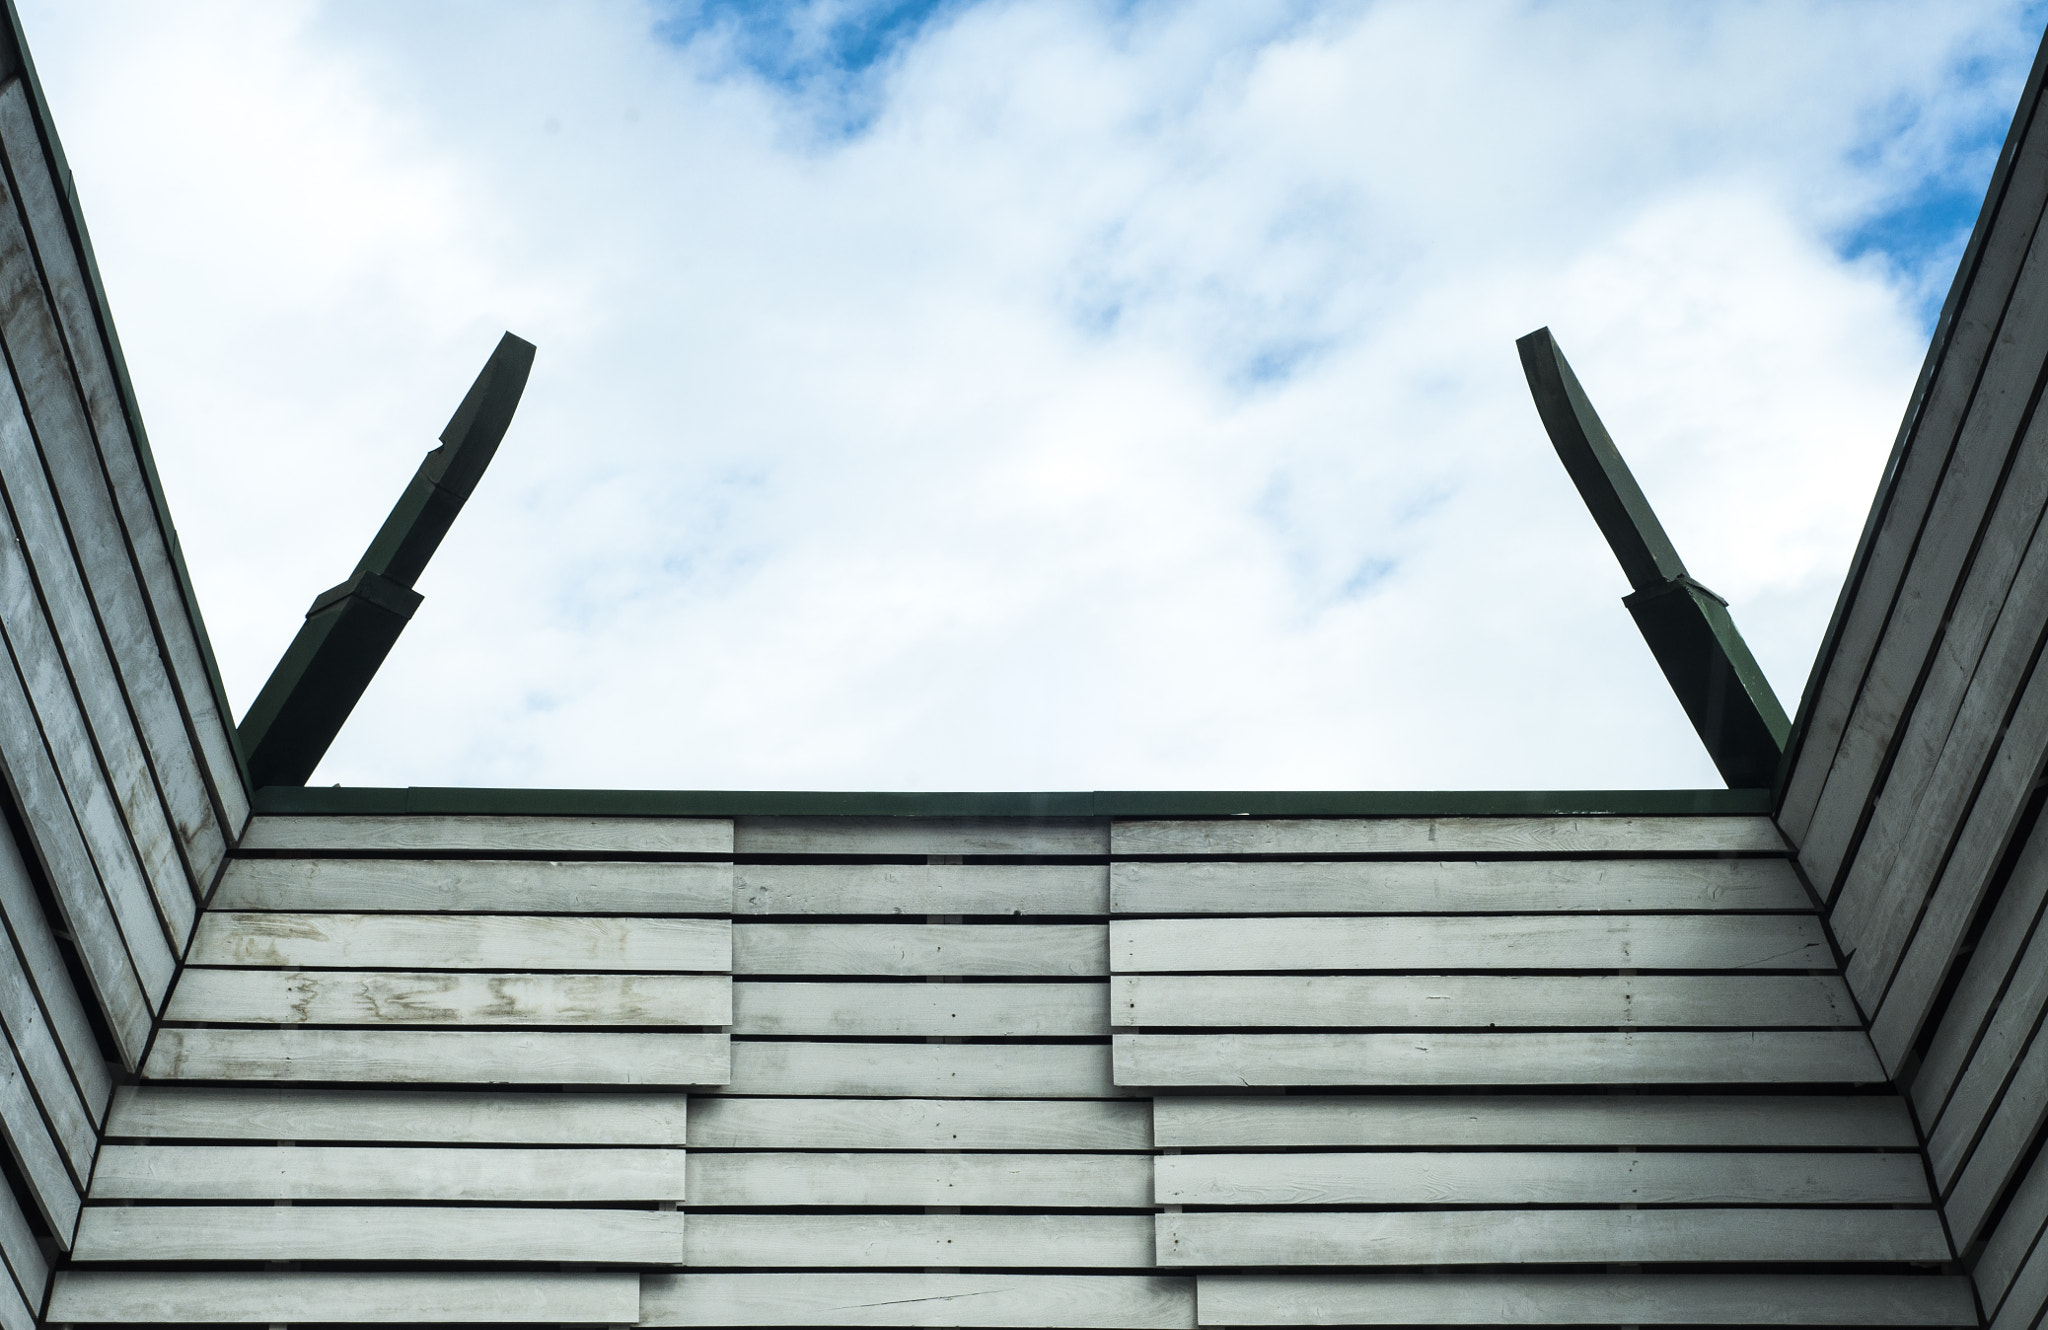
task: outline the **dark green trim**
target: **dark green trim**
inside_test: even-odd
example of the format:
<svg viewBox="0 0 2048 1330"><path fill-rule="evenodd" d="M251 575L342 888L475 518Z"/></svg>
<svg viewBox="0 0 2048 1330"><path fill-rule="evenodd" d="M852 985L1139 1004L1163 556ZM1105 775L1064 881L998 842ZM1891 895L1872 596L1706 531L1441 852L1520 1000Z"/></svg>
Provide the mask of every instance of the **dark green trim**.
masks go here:
<svg viewBox="0 0 2048 1330"><path fill-rule="evenodd" d="M1261 817L1588 816L1758 815L1769 812L1770 792L1764 789L1577 791L1499 791L1165 792L1143 791L898 793L892 792L559 790L440 787L375 788L277 786L257 790L254 803L258 813L306 815L719 816L1000 817L1045 819L1257 816Z"/></svg>

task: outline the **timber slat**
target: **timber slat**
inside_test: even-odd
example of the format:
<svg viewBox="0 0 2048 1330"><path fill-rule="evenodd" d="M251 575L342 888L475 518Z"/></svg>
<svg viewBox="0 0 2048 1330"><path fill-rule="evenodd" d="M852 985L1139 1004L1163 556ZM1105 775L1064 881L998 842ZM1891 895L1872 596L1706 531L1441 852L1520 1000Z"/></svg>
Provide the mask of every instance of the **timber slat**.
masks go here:
<svg viewBox="0 0 2048 1330"><path fill-rule="evenodd" d="M1126 1094L1111 1079L1111 1048L1101 1044L1010 1044L926 1045L879 1043L736 1040L731 1045L731 1081L724 1088L731 1094L782 1096L888 1096L922 1098L1110 1098Z"/></svg>
<svg viewBox="0 0 2048 1330"><path fill-rule="evenodd" d="M1110 849L1114 855L1189 857L1216 855L1400 855L1418 857L1477 854L1667 853L1784 855L1787 845L1768 817L1511 817L1251 819L1128 821L1113 824Z"/></svg>
<svg viewBox="0 0 2048 1330"><path fill-rule="evenodd" d="M1148 1101L1049 1100L736 1098L700 1094L689 1101L691 1143L703 1149L814 1150L998 1150L1149 1151L1152 1145L1152 1104Z"/></svg>
<svg viewBox="0 0 2048 1330"><path fill-rule="evenodd" d="M942 1266L992 1268L1124 1270L1147 1267L1153 1244L1152 1221L1147 1215L1054 1214L1050 1215L750 1214L692 1213L686 1236L689 1265L732 1268L786 1267L841 1268Z"/></svg>
<svg viewBox="0 0 2048 1330"><path fill-rule="evenodd" d="M530 1202L654 1202L683 1200L686 1177L685 1153L682 1149L521 1147L168 1145L104 1146L90 1191L93 1200L418 1200Z"/></svg>
<svg viewBox="0 0 2048 1330"><path fill-rule="evenodd" d="M687 1141L688 1099L683 1093L605 1092L571 1094L558 1092L293 1089L246 1086L210 1088L145 1085L119 1088L106 1126L109 1138L375 1141L450 1144L477 1143L644 1146L681 1146Z"/></svg>
<svg viewBox="0 0 2048 1330"><path fill-rule="evenodd" d="M403 1206L88 1206L82 1217L74 1259L109 1261L326 1261L571 1262L614 1265L679 1266L685 1261L685 1214L672 1210Z"/></svg>
<svg viewBox="0 0 2048 1330"><path fill-rule="evenodd" d="M161 1030L145 1066L145 1074L156 1079L333 1082L412 1084L716 1085L725 1083L731 1063L725 1034L462 1030L238 1029L170 1027Z"/></svg>
<svg viewBox="0 0 2048 1330"><path fill-rule="evenodd" d="M209 911L195 934L188 965L382 969L727 972L731 967L731 925L724 919L571 916L333 914Z"/></svg>
<svg viewBox="0 0 2048 1330"><path fill-rule="evenodd" d="M867 1207L956 1206L1043 1209L1149 1208L1152 1204L1153 1162L1144 1155L1063 1154L827 1152L823 1151L705 1153L700 1144L688 1161L689 1199L696 1207Z"/></svg>
<svg viewBox="0 0 2048 1330"><path fill-rule="evenodd" d="M1108 927L1101 924L790 924L749 922L733 925L731 970L736 975L952 977L1100 976L1109 973Z"/></svg>
<svg viewBox="0 0 2048 1330"><path fill-rule="evenodd" d="M458 815L373 816L368 815L262 816L253 818L237 852L303 852L451 854L538 853L681 855L728 856L732 853L732 825L729 820L688 818Z"/></svg>
<svg viewBox="0 0 2048 1330"><path fill-rule="evenodd" d="M781 863L743 865L735 870L731 909L737 915L856 915L951 914L974 915L1100 916L1109 913L1109 868L1099 864L851 864Z"/></svg>
<svg viewBox="0 0 2048 1330"><path fill-rule="evenodd" d="M734 851L743 855L804 855L808 854L884 856L967 855L1100 857L1109 851L1109 830L1100 822L988 818L745 817L734 820Z"/></svg>
<svg viewBox="0 0 2048 1330"><path fill-rule="evenodd" d="M418 1272L124 1271L66 1270L57 1276L48 1314L53 1323L78 1324L359 1323L382 1324L633 1324L639 1317L639 1279L633 1272Z"/></svg>
<svg viewBox="0 0 2048 1330"><path fill-rule="evenodd" d="M214 969L187 967L164 1014L170 1021L307 1025L690 1027L729 1025L734 1017L729 977L705 974L554 974Z"/></svg>
<svg viewBox="0 0 2048 1330"><path fill-rule="evenodd" d="M728 914L733 902L733 869L729 863L689 862L287 858L249 857L232 861L210 905L213 910L542 914L573 913L609 915Z"/></svg>
<svg viewBox="0 0 2048 1330"><path fill-rule="evenodd" d="M641 1325L652 1327L741 1327L774 1326L980 1328L1013 1330L1194 1330L1195 1286L1193 1279L1134 1275L1042 1275L911 1273L797 1273L649 1275L641 1282Z"/></svg>
<svg viewBox="0 0 2048 1330"><path fill-rule="evenodd" d="M734 1035L829 1037L989 1037L1031 1038L1108 1036L1110 1023L1109 987L1099 982L911 984L901 983L779 983L743 982L732 985L730 1021Z"/></svg>

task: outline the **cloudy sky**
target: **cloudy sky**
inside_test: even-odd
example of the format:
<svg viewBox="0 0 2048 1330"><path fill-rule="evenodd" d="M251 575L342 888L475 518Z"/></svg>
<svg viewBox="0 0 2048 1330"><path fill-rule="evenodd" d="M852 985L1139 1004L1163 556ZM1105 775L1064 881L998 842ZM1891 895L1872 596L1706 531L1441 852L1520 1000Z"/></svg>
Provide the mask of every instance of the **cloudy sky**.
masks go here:
<svg viewBox="0 0 2048 1330"><path fill-rule="evenodd" d="M1513 339L1552 326L1696 576L1725 595L1789 711L1795 705L2045 18L2041 3L1268 3L1263 0L794 0L790 3L185 3L22 0L23 19L74 170L142 406L233 704L246 708L317 592L343 578L505 328L540 347L523 407L491 472L419 586L428 599L315 778L316 783L895 789L1664 787L1719 783L1624 609L1625 584L1529 406Z"/></svg>

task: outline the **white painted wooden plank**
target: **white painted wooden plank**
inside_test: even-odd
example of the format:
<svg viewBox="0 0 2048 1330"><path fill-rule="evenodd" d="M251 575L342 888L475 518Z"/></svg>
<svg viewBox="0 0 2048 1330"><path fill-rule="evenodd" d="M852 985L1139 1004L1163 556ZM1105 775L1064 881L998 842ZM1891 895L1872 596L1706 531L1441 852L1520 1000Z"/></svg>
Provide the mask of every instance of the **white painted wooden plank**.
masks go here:
<svg viewBox="0 0 2048 1330"><path fill-rule="evenodd" d="M1118 821L1111 830L1111 853L1116 855L1197 856L1228 854L1387 854L1433 856L1491 853L1754 853L1782 855L1788 848L1769 819L1761 816L1709 816L1613 817L1272 818Z"/></svg>
<svg viewBox="0 0 2048 1330"><path fill-rule="evenodd" d="M450 853L625 854L726 856L733 852L731 821L711 818L452 815L387 815L260 816L253 818L237 852Z"/></svg>
<svg viewBox="0 0 2048 1330"><path fill-rule="evenodd" d="M764 1326L1001 1328L1020 1330L1191 1330L1195 1323L1195 1287L1193 1279L1147 1276L872 1273L650 1274L641 1283L641 1324L650 1327L743 1327Z"/></svg>
<svg viewBox="0 0 2048 1330"><path fill-rule="evenodd" d="M732 928L734 974L813 976L1092 976L1108 974L1108 926L1101 924L1041 925L1019 924L795 924L739 923Z"/></svg>
<svg viewBox="0 0 2048 1330"><path fill-rule="evenodd" d="M892 1043L760 1041L744 1040L733 1042L730 1094L992 1098L1108 1098L1126 1094L1111 1081L1111 1049L1103 1044L1041 1044L923 1045Z"/></svg>
<svg viewBox="0 0 2048 1330"><path fill-rule="evenodd" d="M2037 1244L2028 1255L1995 1312L1986 1311L1989 1330L2029 1330L2038 1324L2048 1300L2048 1244ZM1983 1302L1988 1309L1991 1304L1988 1299Z"/></svg>
<svg viewBox="0 0 2048 1330"><path fill-rule="evenodd" d="M1153 1204L1152 1160L1147 1155L1064 1154L820 1152L705 1152L701 1146L689 1155L688 1196L694 1207L868 1207L951 1206L1062 1209L1147 1208Z"/></svg>
<svg viewBox="0 0 2048 1330"><path fill-rule="evenodd" d="M1519 1271L1511 1273L1312 1275L1201 1275L1197 1281L1201 1324L1235 1326L1470 1325L1668 1325L1976 1326L1978 1319L1967 1279L1955 1276L1566 1273Z"/></svg>
<svg viewBox="0 0 2048 1330"><path fill-rule="evenodd" d="M1106 823L1092 820L1042 820L1022 818L826 817L748 817L735 820L735 852L747 855L1034 855L1101 856L1109 851L1109 832Z"/></svg>
<svg viewBox="0 0 2048 1330"><path fill-rule="evenodd" d="M1918 1152L1856 1153L1617 1152L1605 1151L1227 1154L1160 1156L1156 1161L1156 1199L1159 1204L1239 1207L1333 1205L1730 1205L1933 1204Z"/></svg>
<svg viewBox="0 0 2048 1330"><path fill-rule="evenodd" d="M1878 1083L1885 1077L1861 1032L1745 1032L1644 1031L1640 1032L1515 1033L1115 1035L1115 1080L1119 1086L1455 1086L1488 1085Z"/></svg>
<svg viewBox="0 0 2048 1330"><path fill-rule="evenodd" d="M86 1112L95 1125L104 1117L113 1086L102 1052L85 1011L83 1000L70 974L18 843L5 827L0 827L0 907L35 993L47 1018Z"/></svg>
<svg viewBox="0 0 2048 1330"><path fill-rule="evenodd" d="M231 861L209 906L214 910L371 911L532 914L557 913L640 915L730 913L733 901L733 869L731 863L703 862L363 859L243 857Z"/></svg>
<svg viewBox="0 0 2048 1330"><path fill-rule="evenodd" d="M601 1026L720 1026L732 1023L731 980L723 974L551 974L211 969L191 967L183 971L164 1016L173 1021L326 1025Z"/></svg>
<svg viewBox="0 0 2048 1330"><path fill-rule="evenodd" d="M1105 983L785 983L743 982L732 985L732 1031L735 1035L913 1037L1027 1037L1107 1036L1109 1032L1109 989Z"/></svg>
<svg viewBox="0 0 2048 1330"><path fill-rule="evenodd" d="M275 1324L351 1322L387 1324L633 1324L639 1316L639 1277L631 1272L273 1272L267 1271L149 1272L68 1270L58 1276L47 1316L51 1324Z"/></svg>
<svg viewBox="0 0 2048 1330"><path fill-rule="evenodd" d="M1110 869L1100 864L850 864L786 863L741 865L735 872L732 912L747 915L875 915L930 914L1062 916L1108 914Z"/></svg>
<svg viewBox="0 0 2048 1330"><path fill-rule="evenodd" d="M1977 1288L1987 1316L1996 1316L2012 1283L2035 1246L2048 1220L2048 1154L2037 1155L1988 1237L1970 1272Z"/></svg>
<svg viewBox="0 0 2048 1330"><path fill-rule="evenodd" d="M690 1139L699 1148L790 1150L1150 1150L1152 1143L1149 1101L740 1098L698 1094L690 1100Z"/></svg>
<svg viewBox="0 0 2048 1330"><path fill-rule="evenodd" d="M187 1028L162 1029L146 1063L145 1074L155 1079L338 1082L421 1084L717 1085L725 1082L730 1064L727 1035L679 1033Z"/></svg>
<svg viewBox="0 0 2048 1330"><path fill-rule="evenodd" d="M1154 1241L1150 1216L1074 1214L1046 1215L746 1214L693 1212L685 1238L692 1267L753 1268L787 1266L838 1268L925 1266L1108 1269L1148 1268Z"/></svg>
<svg viewBox="0 0 2048 1330"><path fill-rule="evenodd" d="M1158 1147L1253 1147L1666 1146L1813 1147L1915 1150L1919 1139L1903 1104L1896 1096L1776 1096L1753 1095L1173 1096L1153 1100L1154 1131Z"/></svg>
<svg viewBox="0 0 2048 1330"><path fill-rule="evenodd" d="M81 1175L70 1173L63 1153L31 1095L30 1088L11 1047L0 1041L0 1130L47 1226L59 1247L68 1250L69 1238L75 1227L80 1200Z"/></svg>
<svg viewBox="0 0 2048 1330"><path fill-rule="evenodd" d="M1311 1211L1208 1211L1158 1215L1157 1259L1160 1266L1445 1265L1509 1263L1947 1261L1950 1253L1939 1218L1933 1209L1720 1209Z"/></svg>
<svg viewBox="0 0 2048 1330"><path fill-rule="evenodd" d="M688 1097L674 1092L448 1092L413 1090L289 1090L257 1085L216 1088L124 1085L117 1091L106 1131L112 1138L381 1141L386 1142L678 1146L686 1144Z"/></svg>
<svg viewBox="0 0 2048 1330"><path fill-rule="evenodd" d="M3 1255L15 1288L29 1307L41 1307L52 1269L11 1187L0 1188L0 1255ZM4 1292L0 1292L0 1301L4 1301Z"/></svg>
<svg viewBox="0 0 2048 1330"><path fill-rule="evenodd" d="M1661 975L1613 976L1209 975L1119 975L1111 980L1111 1024L1122 1027L1621 1027L1860 1027L1862 1019L1839 976L1761 975Z"/></svg>
<svg viewBox="0 0 2048 1330"><path fill-rule="evenodd" d="M684 1149L524 1147L165 1145L106 1145L95 1170L90 1194L93 1200L414 1200L536 1202L652 1202L684 1200L686 1176Z"/></svg>
<svg viewBox="0 0 2048 1330"><path fill-rule="evenodd" d="M1819 922L1811 915L1607 915L1603 916L1435 916L1224 919L1220 918L1115 920L1109 924L1111 962L1117 972L1223 972L1384 969L1410 971L1477 968L1522 969L1785 969L1834 968Z"/></svg>
<svg viewBox="0 0 2048 1330"><path fill-rule="evenodd" d="M1118 862L1110 866L1111 911L1118 914L1157 914L1536 913L1553 911L1750 910L1809 910L1812 904L1789 860L1778 858L1732 859L1444 860Z"/></svg>
<svg viewBox="0 0 2048 1330"><path fill-rule="evenodd" d="M401 1206L176 1206L91 1206L83 1214L73 1259L132 1262L163 1261L347 1261L550 1262L678 1266L684 1263L685 1214L676 1210Z"/></svg>
<svg viewBox="0 0 2048 1330"><path fill-rule="evenodd" d="M188 965L369 968L685 972L726 972L731 960L730 922L711 919L592 916L402 915L225 912L209 911L195 934Z"/></svg>

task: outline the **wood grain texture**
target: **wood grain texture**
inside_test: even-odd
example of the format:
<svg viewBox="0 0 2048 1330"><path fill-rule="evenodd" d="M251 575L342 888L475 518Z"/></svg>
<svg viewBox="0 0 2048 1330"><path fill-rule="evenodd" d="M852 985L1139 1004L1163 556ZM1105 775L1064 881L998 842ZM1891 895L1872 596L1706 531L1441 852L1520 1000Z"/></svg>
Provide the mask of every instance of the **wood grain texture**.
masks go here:
<svg viewBox="0 0 2048 1330"><path fill-rule="evenodd" d="M19 1203L10 1188L0 1192L0 1250L15 1288L27 1307L40 1307L47 1290L51 1272L51 1265ZM0 1280L0 1289L4 1289L6 1283Z"/></svg>
<svg viewBox="0 0 2048 1330"><path fill-rule="evenodd" d="M2048 1119L2048 1041L2035 1040L2011 1070L2009 1079L1982 1122L1967 1121L1958 1110L1960 1094L1929 1141L1929 1162L1937 1183L1947 1191L1944 1212L1960 1244L1967 1246L1981 1236L1983 1226L2017 1171L2027 1149Z"/></svg>
<svg viewBox="0 0 2048 1330"><path fill-rule="evenodd" d="M1192 1330L1195 1324L1195 1287L1193 1279L1126 1275L835 1273L716 1274L647 1275L641 1286L641 1325L652 1327L744 1327L765 1326L1002 1328L1008 1330Z"/></svg>
<svg viewBox="0 0 2048 1330"><path fill-rule="evenodd" d="M734 852L745 855L999 855L1100 856L1109 852L1109 829L1102 822L991 818L745 817L734 821Z"/></svg>
<svg viewBox="0 0 2048 1330"><path fill-rule="evenodd" d="M739 923L732 928L732 969L735 974L807 976L890 976L1075 977L1108 974L1108 926L1100 924L1037 925L1027 924L801 924Z"/></svg>
<svg viewBox="0 0 2048 1330"><path fill-rule="evenodd" d="M70 1235L75 1229L84 1175L71 1173L64 1153L33 1098L31 1088L11 1047L0 1043L0 1131L45 1224L59 1249L68 1249Z"/></svg>
<svg viewBox="0 0 2048 1330"><path fill-rule="evenodd" d="M155 1079L335 1082L417 1084L717 1085L725 1082L730 1064L726 1035L681 1033L282 1029L170 1028L161 1031L146 1063L146 1074Z"/></svg>
<svg viewBox="0 0 2048 1330"><path fill-rule="evenodd" d="M1109 1032L1109 991L1101 982L1045 984L1021 983L782 983L742 982L732 986L730 1021L734 1035L866 1037L1014 1037L1026 1038L1107 1036Z"/></svg>
<svg viewBox="0 0 2048 1330"><path fill-rule="evenodd" d="M1795 975L1478 976L1338 975L1119 975L1111 980L1110 1022L1118 1027L1474 1028L1494 1027L1861 1027L1861 1018L1840 977Z"/></svg>
<svg viewBox="0 0 2048 1330"><path fill-rule="evenodd" d="M1075 1214L1039 1215L761 1214L692 1213L687 1235L689 1266L736 1268L786 1267L837 1268L944 1266L992 1268L1126 1270L1149 1267L1152 1245L1150 1216Z"/></svg>
<svg viewBox="0 0 2048 1330"><path fill-rule="evenodd" d="M2019 1270L2034 1249L2048 1220L2048 1155L2037 1155L1992 1229L1970 1272L1987 1316L1996 1316Z"/></svg>
<svg viewBox="0 0 2048 1330"><path fill-rule="evenodd" d="M1786 854L1786 844L1768 818L1751 816L1675 817L1498 817L1251 819L1119 821L1111 829L1111 851L1114 855L1181 857L1216 855L1400 855L1416 857L1475 854L1592 853Z"/></svg>
<svg viewBox="0 0 2048 1330"><path fill-rule="evenodd" d="M727 914L733 903L733 869L729 863L689 862L285 858L245 857L231 861L210 904L213 910L251 910L364 912L379 911L530 914L573 913L630 915Z"/></svg>
<svg viewBox="0 0 2048 1330"><path fill-rule="evenodd" d="M93 1200L398 1200L540 1202L652 1202L684 1200L685 1153L682 1149L521 1147L166 1145L106 1145L94 1174L91 1195Z"/></svg>
<svg viewBox="0 0 2048 1330"><path fill-rule="evenodd" d="M74 1258L105 1261L322 1261L572 1262L616 1265L681 1266L685 1259L685 1214L674 1210L402 1206L92 1206L83 1213Z"/></svg>
<svg viewBox="0 0 2048 1330"><path fill-rule="evenodd" d="M1109 909L1108 867L1098 864L843 864L785 863L742 865L735 872L732 912L744 915L898 915L941 914L1043 916L1105 915Z"/></svg>
<svg viewBox="0 0 2048 1330"><path fill-rule="evenodd" d="M707 1149L816 1150L1025 1150L1144 1151L1152 1148L1151 1104L1147 1101L879 1099L767 1099L701 1095L691 1098L689 1130L693 1144Z"/></svg>
<svg viewBox="0 0 2048 1330"><path fill-rule="evenodd" d="M151 1272L68 1270L57 1277L47 1317L54 1324L259 1324L348 1321L381 1324L632 1324L639 1316L639 1277L631 1272L271 1272L267 1271Z"/></svg>
<svg viewBox="0 0 2048 1330"><path fill-rule="evenodd" d="M311 1025L473 1026L722 1026L732 1022L731 980L726 976L697 974L550 974L214 969L190 967L182 973L165 1012L166 1021Z"/></svg>
<svg viewBox="0 0 2048 1330"><path fill-rule="evenodd" d="M1149 1208L1152 1204L1152 1161L1144 1155L1062 1154L828 1152L824 1151L705 1153L701 1147L689 1155L689 1200L697 1207L867 1207L954 1206L1053 1209Z"/></svg>
<svg viewBox="0 0 2048 1330"><path fill-rule="evenodd" d="M1101 1044L1020 1044L930 1045L843 1042L823 1043L742 1040L733 1042L730 1094L785 1096L876 1096L984 1098L1111 1098L1126 1094L1111 1081L1111 1048Z"/></svg>
<svg viewBox="0 0 2048 1330"><path fill-rule="evenodd" d="M681 1093L446 1092L413 1090L286 1090L254 1085L223 1088L124 1086L116 1092L106 1134L115 1138L381 1141L385 1142L677 1146L686 1143L689 1099Z"/></svg>
<svg viewBox="0 0 2048 1330"><path fill-rule="evenodd" d="M253 817L237 851L241 853L298 852L461 854L521 853L562 854L730 855L733 849L730 820L699 818L448 815L371 816L365 815L264 816Z"/></svg>
<svg viewBox="0 0 2048 1330"><path fill-rule="evenodd" d="M425 915L333 914L209 911L195 934L188 965L382 969L724 972L731 962L730 924L726 920L595 916Z"/></svg>
<svg viewBox="0 0 2048 1330"><path fill-rule="evenodd" d="M2005 1297L1998 1305L1996 1312L1987 1314L1988 1326L1993 1330L2025 1330L2037 1324L2048 1301L2048 1246L2037 1244L2026 1258L2009 1287Z"/></svg>
<svg viewBox="0 0 2048 1330"><path fill-rule="evenodd" d="M2048 1011L2048 935L2036 930L2028 940L2005 989L1956 1080L1953 1093L1939 1113L1929 1118L1928 1154L1936 1178L1944 1188L1953 1182L1990 1115L1997 1110L2018 1070L2026 1072L2016 1082L2023 1093L2030 1086L2041 1092L2044 1058L2036 1058L2032 1068L2023 1068L2043 1013Z"/></svg>
<svg viewBox="0 0 2048 1330"><path fill-rule="evenodd" d="M0 964L18 963L25 972L36 1002L44 1013L86 1113L95 1126L103 1119L113 1088L107 1064L85 1010L84 997L74 983L20 847L10 832L0 827L0 909L20 956L17 963L0 956Z"/></svg>
<svg viewBox="0 0 2048 1330"><path fill-rule="evenodd" d="M1215 861L1163 862L1121 861L1110 866L1111 911L1131 915L1214 914L1478 914L1605 911L1810 910L1811 903L1788 859L1392 860L1317 862Z"/></svg>
<svg viewBox="0 0 2048 1330"><path fill-rule="evenodd" d="M1647 1031L1564 1033L1277 1034L1115 1035L1114 1076L1118 1086L1390 1086L1878 1083L1884 1075L1861 1032L1705 1032Z"/></svg>

